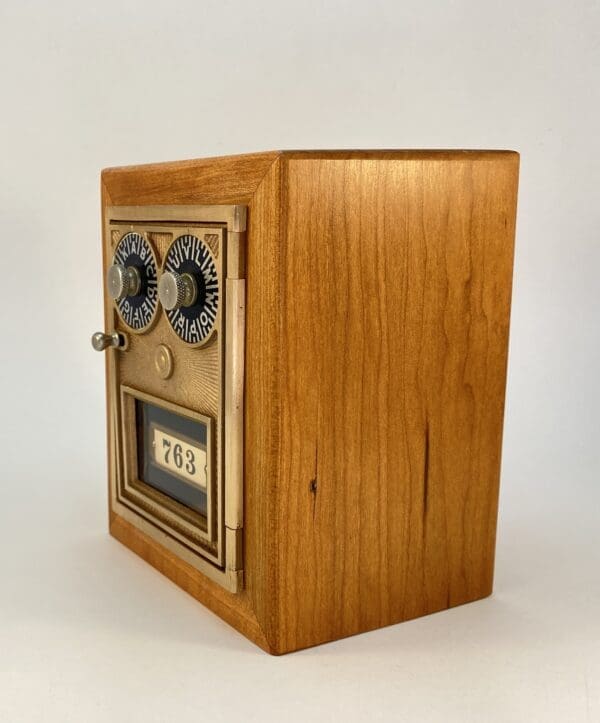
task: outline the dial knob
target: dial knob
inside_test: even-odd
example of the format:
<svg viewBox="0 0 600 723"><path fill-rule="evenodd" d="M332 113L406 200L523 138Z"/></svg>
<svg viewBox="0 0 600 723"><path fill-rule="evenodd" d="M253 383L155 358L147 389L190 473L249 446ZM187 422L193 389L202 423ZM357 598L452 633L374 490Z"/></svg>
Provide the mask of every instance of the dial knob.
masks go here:
<svg viewBox="0 0 600 723"><path fill-rule="evenodd" d="M157 267L156 256L148 238L144 235L135 231L130 231L121 237L115 249L112 264L108 269L106 281L108 294L114 299L116 309L123 323L134 333L142 333L151 327L157 316L158 306L157 281Z"/></svg>
<svg viewBox="0 0 600 723"><path fill-rule="evenodd" d="M158 292L159 298L164 308L168 310L178 309L182 307L190 307L195 303L197 296L197 285L193 276L188 273L178 273L174 271L169 271L163 273L159 281L158 288Z"/></svg>
<svg viewBox="0 0 600 723"><path fill-rule="evenodd" d="M139 293L141 286L141 279L140 274L137 268L133 266L125 267L123 264L115 263L109 267L107 274L107 289L110 297L115 301L119 301L129 296L135 296Z"/></svg>
<svg viewBox="0 0 600 723"><path fill-rule="evenodd" d="M220 288L217 258L208 244L198 236L191 234L184 234L175 239L167 251L164 262L159 291L167 319L172 329L178 337L188 344L197 347L207 344L213 337L218 323Z"/></svg>

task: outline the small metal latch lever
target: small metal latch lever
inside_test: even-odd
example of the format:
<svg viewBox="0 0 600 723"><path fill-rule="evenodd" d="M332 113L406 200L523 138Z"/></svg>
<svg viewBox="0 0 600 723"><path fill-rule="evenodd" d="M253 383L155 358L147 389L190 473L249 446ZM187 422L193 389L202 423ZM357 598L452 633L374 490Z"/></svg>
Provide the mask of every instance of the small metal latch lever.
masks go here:
<svg viewBox="0 0 600 723"><path fill-rule="evenodd" d="M124 349L127 345L127 341L125 336L115 331L109 334L101 332L97 332L92 335L91 340L92 345L95 350L100 352L110 347L120 349Z"/></svg>

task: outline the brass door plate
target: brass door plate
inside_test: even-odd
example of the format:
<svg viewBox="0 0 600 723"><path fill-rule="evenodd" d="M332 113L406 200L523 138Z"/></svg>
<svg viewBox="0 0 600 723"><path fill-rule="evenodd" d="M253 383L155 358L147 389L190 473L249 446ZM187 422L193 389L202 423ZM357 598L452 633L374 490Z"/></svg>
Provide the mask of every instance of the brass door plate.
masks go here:
<svg viewBox="0 0 600 723"><path fill-rule="evenodd" d="M107 206L105 219L104 274L113 262L114 249L124 235L133 231L145 238L155 255L160 275L169 249L175 240L183 236L197 237L208 250L218 278L218 308L211 332L201 344L190 344L180 338L160 305L155 319L148 329L132 334L117 313L111 300L106 298L107 330L127 336L127 348L110 348L108 358L110 486L112 509L134 526L231 592L238 592L243 586L242 536L243 518L243 411L245 295L245 256L246 206L200 206ZM207 427L205 512L195 510L141 479L142 456L150 451L139 449L139 424L136 404L149 405L177 418L200 422ZM167 433L160 438L168 446L174 439L178 464L191 463L182 458L185 451L196 464L199 448L183 435L181 443ZM161 466L167 475L174 458ZM185 474L172 474L185 482Z"/></svg>

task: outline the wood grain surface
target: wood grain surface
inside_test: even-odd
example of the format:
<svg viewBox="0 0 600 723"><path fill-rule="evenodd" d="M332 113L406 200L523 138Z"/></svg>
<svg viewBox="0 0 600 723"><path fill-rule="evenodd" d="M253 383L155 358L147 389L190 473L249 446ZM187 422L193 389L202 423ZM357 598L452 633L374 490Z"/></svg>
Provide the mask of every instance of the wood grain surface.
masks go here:
<svg viewBox="0 0 600 723"><path fill-rule="evenodd" d="M284 152L105 171L105 204L248 202L244 550L245 590L232 596L112 514L112 533L270 653L282 653L404 620L483 597L492 589L519 155L509 152L421 151Z"/></svg>
<svg viewBox="0 0 600 723"><path fill-rule="evenodd" d="M279 155L271 152L166 163L162 163L106 169L102 172L102 181L108 191L108 196L112 205L193 204L228 204L245 203L250 199L270 167Z"/></svg>
<svg viewBox="0 0 600 723"><path fill-rule="evenodd" d="M277 650L290 650L429 613L490 594L492 583L509 316L518 158L512 154L477 157L457 153L457 157L401 160L357 159L285 159L286 226L282 248L280 409L281 425L277 495Z"/></svg>

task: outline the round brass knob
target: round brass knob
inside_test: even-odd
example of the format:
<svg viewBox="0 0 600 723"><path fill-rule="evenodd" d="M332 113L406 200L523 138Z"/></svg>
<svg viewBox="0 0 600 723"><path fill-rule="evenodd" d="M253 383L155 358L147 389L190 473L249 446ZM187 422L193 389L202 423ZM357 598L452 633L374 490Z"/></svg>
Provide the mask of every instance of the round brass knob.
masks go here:
<svg viewBox="0 0 600 723"><path fill-rule="evenodd" d="M155 351L154 360L155 368L159 378L166 379L170 378L173 373L174 363L172 352L168 346L164 344L159 344Z"/></svg>
<svg viewBox="0 0 600 723"><path fill-rule="evenodd" d="M163 307L167 310L177 309L183 306L185 307L192 306L196 300L197 294L197 285L193 276L187 273L180 274L176 272L164 272L161 277L158 286L158 294Z"/></svg>
<svg viewBox="0 0 600 723"><path fill-rule="evenodd" d="M112 264L107 271L107 288L109 296L115 301L119 301L128 296L135 296L139 293L141 286L141 278L138 269L132 266L126 267L121 264Z"/></svg>

